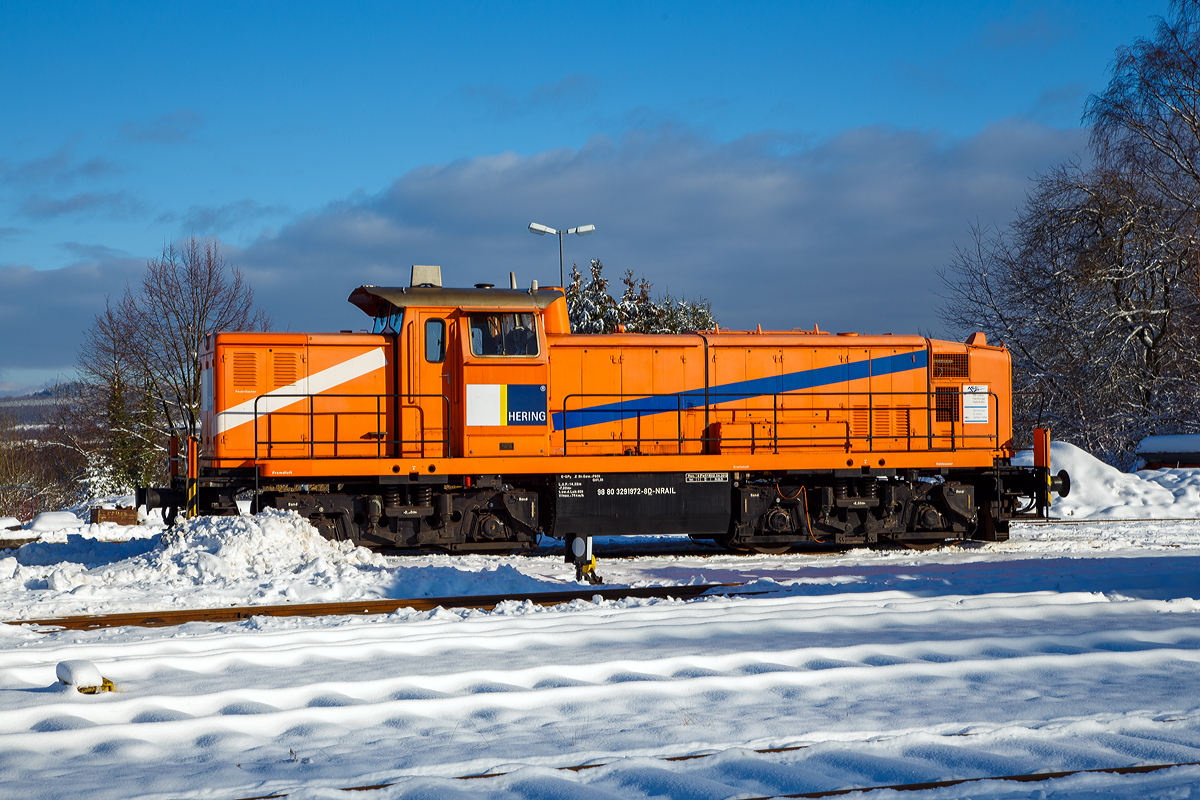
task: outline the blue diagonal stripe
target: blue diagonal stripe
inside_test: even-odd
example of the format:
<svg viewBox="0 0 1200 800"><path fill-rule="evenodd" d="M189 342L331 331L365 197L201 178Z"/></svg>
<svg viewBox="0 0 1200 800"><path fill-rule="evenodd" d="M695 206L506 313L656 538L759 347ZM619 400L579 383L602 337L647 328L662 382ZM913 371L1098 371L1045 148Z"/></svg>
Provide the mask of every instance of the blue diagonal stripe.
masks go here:
<svg viewBox="0 0 1200 800"><path fill-rule="evenodd" d="M876 376L883 376L927 367L927 351L922 349L906 353L714 386L709 388L710 404L716 405L770 395L809 389ZM557 431L613 422L638 416L645 416L704 407L705 390L700 388L673 394L643 397L552 414L553 428Z"/></svg>

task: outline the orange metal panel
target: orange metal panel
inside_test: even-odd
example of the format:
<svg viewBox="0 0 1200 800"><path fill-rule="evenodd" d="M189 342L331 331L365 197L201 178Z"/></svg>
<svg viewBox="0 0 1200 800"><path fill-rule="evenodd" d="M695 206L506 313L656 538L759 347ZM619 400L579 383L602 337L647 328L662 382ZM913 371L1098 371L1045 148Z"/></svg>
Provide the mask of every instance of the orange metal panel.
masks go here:
<svg viewBox="0 0 1200 800"><path fill-rule="evenodd" d="M1051 466L1050 455L1050 433L1048 428L1035 428L1033 437L1034 445L1034 465L1049 470Z"/></svg>
<svg viewBox="0 0 1200 800"><path fill-rule="evenodd" d="M308 350L309 384L306 389L311 398L286 410L299 423L309 422L311 426L312 452L318 457L380 456L389 454L388 445L390 420L393 408L390 359L393 344L384 336L350 335L343 339L332 337L310 337Z"/></svg>
<svg viewBox="0 0 1200 800"><path fill-rule="evenodd" d="M213 337L211 348L201 365L210 364L214 407L205 416L206 454L213 462L245 461L255 459L379 455L377 436L386 433L386 405L381 406L380 395L386 394L384 336L276 334L217 334ZM310 346L312 338L322 343Z"/></svg>
<svg viewBox="0 0 1200 800"><path fill-rule="evenodd" d="M541 325L537 358L473 357L465 334L466 315L454 309L408 309L400 333L400 364L394 364L391 336L358 334L217 334L201 360L211 372L213 405L204 415L206 465L236 466L255 456L253 400L259 397L259 454L264 475L359 476L432 471L445 474L634 471L719 471L877 467L984 467L1011 449L1011 381L1009 356L1002 348L935 342L912 336L841 336L772 332L671 336L546 334ZM469 397L545 386L547 424L467 424L471 417ZM447 320L447 361L437 364L425 358L424 321L432 316ZM927 353L943 356L935 378L924 365ZM280 393L289 386L305 397L279 406ZM357 363L344 380L329 383L341 365ZM987 398L983 408L967 397L972 387ZM221 419L240 407L242 425ZM390 399L397 376L402 396L398 406ZM710 395L707 414L703 405L706 371ZM710 454L703 455L705 435L712 439Z"/></svg>

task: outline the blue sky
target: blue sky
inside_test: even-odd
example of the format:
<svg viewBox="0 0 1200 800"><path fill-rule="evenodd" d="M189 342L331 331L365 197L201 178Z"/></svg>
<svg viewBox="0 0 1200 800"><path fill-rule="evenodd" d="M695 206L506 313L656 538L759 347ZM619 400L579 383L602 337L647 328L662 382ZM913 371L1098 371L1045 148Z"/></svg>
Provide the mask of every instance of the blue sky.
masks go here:
<svg viewBox="0 0 1200 800"><path fill-rule="evenodd" d="M1153 34L1154 16L1168 13L1166 0L1113 2L440 4L366 3L0 3L0 391L19 391L70 373L81 334L108 294L116 296L164 244L190 234L215 237L248 276L281 329L360 328L367 320L343 299L360 283L404 284L411 263L442 263L447 284L505 280L507 271L547 284L557 281L556 246L524 231L530 220L563 227L593 222L596 235L567 242L567 261L600 257L615 280L626 267L677 294L706 296L725 325L938 332L936 271L968 237L971 223L1004 224L1023 197L1030 175L1087 150L1079 114L1087 94L1104 88L1114 48Z"/></svg>

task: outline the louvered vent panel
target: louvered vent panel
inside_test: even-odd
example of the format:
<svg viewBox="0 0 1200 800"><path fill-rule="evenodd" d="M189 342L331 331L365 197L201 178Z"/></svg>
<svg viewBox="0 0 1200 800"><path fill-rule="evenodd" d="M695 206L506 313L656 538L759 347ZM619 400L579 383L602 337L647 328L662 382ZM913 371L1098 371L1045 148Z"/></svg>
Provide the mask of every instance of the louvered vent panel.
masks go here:
<svg viewBox="0 0 1200 800"><path fill-rule="evenodd" d="M245 388L254 389L257 385L257 363L256 354L252 352L238 352L233 354L233 387L238 388Z"/></svg>
<svg viewBox="0 0 1200 800"><path fill-rule="evenodd" d="M874 423L872 431L873 436L878 437L886 437L892 435L891 415L891 409L874 409Z"/></svg>
<svg viewBox="0 0 1200 800"><path fill-rule="evenodd" d="M277 388L298 382L300 375L299 369L300 365L298 353L275 353L273 364L273 387Z"/></svg>
<svg viewBox="0 0 1200 800"><path fill-rule="evenodd" d="M933 378L965 378L969 377L968 355L964 353L934 353L933 358Z"/></svg>
<svg viewBox="0 0 1200 800"><path fill-rule="evenodd" d="M851 436L855 438L864 438L868 436L869 432L869 409L865 407L856 407L851 409Z"/></svg>
<svg viewBox="0 0 1200 800"><path fill-rule="evenodd" d="M903 437L911 436L911 430L910 409L906 408L901 408L896 410L896 416L895 435Z"/></svg>
<svg viewBox="0 0 1200 800"><path fill-rule="evenodd" d="M959 407L959 389L955 387L936 387L935 392L935 418L937 422L956 422L960 420Z"/></svg>

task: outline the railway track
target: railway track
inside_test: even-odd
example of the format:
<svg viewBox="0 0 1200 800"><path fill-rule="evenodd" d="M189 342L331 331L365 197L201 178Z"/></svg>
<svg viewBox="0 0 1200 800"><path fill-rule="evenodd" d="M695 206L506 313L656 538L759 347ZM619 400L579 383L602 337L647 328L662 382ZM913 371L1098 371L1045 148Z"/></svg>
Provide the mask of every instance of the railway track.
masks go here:
<svg viewBox="0 0 1200 800"><path fill-rule="evenodd" d="M1039 527L1065 525L1098 525L1144 523L1198 523L1200 519L1194 518L1132 518L1090 519L1086 518L1074 519L1051 518L1046 520L1024 521L1013 524L1022 526Z"/></svg>
<svg viewBox="0 0 1200 800"><path fill-rule="evenodd" d="M956 779L941 781L868 786L811 792L778 794L749 797L744 800L781 800L795 798L824 798L886 790L899 791L916 791L943 788L988 781L1008 781L1026 783L1040 782L1083 774L1145 774L1181 766L1200 766L1200 762L1177 762L1163 764L1101 768ZM338 791L350 792L378 790L394 786L394 782L339 788ZM608 765L613 761L557 768L562 771L579 772ZM808 745L753 750L756 754L767 754L787 752L805 749ZM698 754L658 759L665 762L674 762L703 759L717 754ZM456 780L473 780L500 777L509 773L500 772L461 776L457 776ZM289 796L286 792L243 798L239 800L280 800Z"/></svg>
<svg viewBox="0 0 1200 800"><path fill-rule="evenodd" d="M5 624L18 626L32 625L45 630L90 630L123 626L146 627L170 627L192 622L234 622L258 616L287 617L304 617L390 614L400 609L431 610L441 607L489 610L504 602L529 602L541 606L551 606L576 600L591 600L598 596L608 601L632 598L665 598L692 599L712 592L709 596L754 595L764 593L727 591L745 585L740 582L659 587L591 589L574 591L535 593L520 596L506 595L474 595L450 597L414 598L305 604L258 605L76 616L17 620L5 620Z"/></svg>

